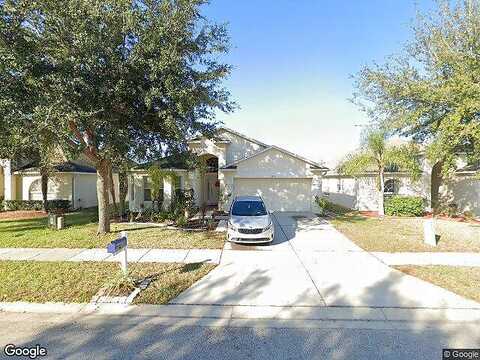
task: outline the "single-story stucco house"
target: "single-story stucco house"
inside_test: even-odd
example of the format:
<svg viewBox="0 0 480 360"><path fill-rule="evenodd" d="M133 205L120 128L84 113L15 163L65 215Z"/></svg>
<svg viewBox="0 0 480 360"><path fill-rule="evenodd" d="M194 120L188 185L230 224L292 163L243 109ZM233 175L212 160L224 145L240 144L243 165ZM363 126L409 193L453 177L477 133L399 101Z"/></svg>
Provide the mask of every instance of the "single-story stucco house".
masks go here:
<svg viewBox="0 0 480 360"><path fill-rule="evenodd" d="M261 195L271 211L318 211L315 196L321 196L334 203L353 209L374 211L378 210L378 200L376 186L376 177L374 172L366 173L356 178L342 175L315 162L273 145L269 145L222 126L211 140L201 136L188 141L189 150L204 158L208 170L203 172L198 169L192 169L174 157L166 157L155 163L162 168L174 171L179 178L176 184L166 177L163 184L163 206L167 207L171 202L176 189L193 189L196 205L218 206L220 210L228 210L232 199L237 195ZM458 166L454 179L441 186L438 196L457 205L460 212L469 211L480 217L480 180L474 176L479 170L459 159ZM385 194L420 196L425 200L425 210L431 210L433 173L438 170L422 157L421 164L423 170L419 181L413 182L407 173L401 171L387 172L385 180ZM147 164L132 169L129 174L128 194L129 206L132 211L137 211L142 207L152 207L150 185Z"/></svg>
<svg viewBox="0 0 480 360"><path fill-rule="evenodd" d="M480 180L476 175L480 169L480 165L474 166L469 164L460 156L457 161L457 168L453 177L440 185L438 196L432 193L432 183L436 178L434 174L436 166L432 166L424 157L420 160L422 168L422 174L419 180L414 182L406 172L398 171L385 173L385 195L421 196L425 201L426 210L431 211L432 197L437 196L444 204L455 204L459 212L470 212L480 217ZM323 197L334 203L350 208L359 210L374 211L378 210L377 179L375 172L368 172L356 177L342 175L330 170L322 179Z"/></svg>
<svg viewBox="0 0 480 360"><path fill-rule="evenodd" d="M321 195L321 179L327 168L315 162L273 145L269 145L222 126L211 139L200 137L192 139L188 142L188 149L205 160L206 170L190 169L182 164L165 158L157 164L161 167L175 172L179 179L175 185L168 177L164 177L163 192L163 207L169 206L176 187L180 189L193 189L196 205L216 206L220 209L228 211L232 199L237 195L261 195L271 211L316 211L315 195ZM132 211L138 210L143 206L147 208L151 206L150 180L146 166L131 169L128 179L129 183L128 204Z"/></svg>
<svg viewBox="0 0 480 360"><path fill-rule="evenodd" d="M97 176L96 169L85 161L63 161L54 166L54 174L49 178L47 200L70 200L73 209L86 208L97 206L97 195L96 188ZM2 159L0 162L0 198L7 200L42 200L41 179L39 169L31 164L24 164L16 167L10 160ZM114 173L114 182L118 198L118 175Z"/></svg>

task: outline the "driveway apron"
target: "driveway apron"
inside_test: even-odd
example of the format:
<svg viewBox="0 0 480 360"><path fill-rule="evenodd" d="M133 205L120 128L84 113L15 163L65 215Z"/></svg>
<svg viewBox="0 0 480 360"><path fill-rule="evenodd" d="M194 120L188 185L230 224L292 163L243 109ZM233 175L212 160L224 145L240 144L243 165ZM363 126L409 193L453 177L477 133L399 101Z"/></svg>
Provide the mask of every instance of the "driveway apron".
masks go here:
<svg viewBox="0 0 480 360"><path fill-rule="evenodd" d="M341 306L431 308L480 308L480 304L466 299L444 289L400 272L387 266L374 256L358 247L336 229L327 221L311 213L297 213L279 212L274 214L275 230L275 239L271 246L239 246L226 244L219 266L172 301L176 304L196 304L269 306Z"/></svg>

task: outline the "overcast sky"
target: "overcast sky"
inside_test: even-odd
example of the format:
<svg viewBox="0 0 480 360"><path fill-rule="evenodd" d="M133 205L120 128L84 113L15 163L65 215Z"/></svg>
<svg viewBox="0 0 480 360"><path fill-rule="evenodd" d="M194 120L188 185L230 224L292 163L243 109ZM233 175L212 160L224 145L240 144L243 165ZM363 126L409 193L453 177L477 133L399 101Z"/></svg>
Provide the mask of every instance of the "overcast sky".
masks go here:
<svg viewBox="0 0 480 360"><path fill-rule="evenodd" d="M218 119L222 120L226 126L267 143L277 145L316 161L323 161L331 167L346 153L357 147L361 128L354 125L368 123L365 115L355 106L349 102L353 92L351 75L357 73L364 64L383 61L389 54L398 52L411 34L409 27L415 14L416 8L414 0L355 0L335 1L313 0L212 0L210 5L205 7L204 14L215 21L228 22L233 48L225 60L235 67L226 85L241 108L230 115L219 114ZM432 6L432 0L417 0L421 10Z"/></svg>

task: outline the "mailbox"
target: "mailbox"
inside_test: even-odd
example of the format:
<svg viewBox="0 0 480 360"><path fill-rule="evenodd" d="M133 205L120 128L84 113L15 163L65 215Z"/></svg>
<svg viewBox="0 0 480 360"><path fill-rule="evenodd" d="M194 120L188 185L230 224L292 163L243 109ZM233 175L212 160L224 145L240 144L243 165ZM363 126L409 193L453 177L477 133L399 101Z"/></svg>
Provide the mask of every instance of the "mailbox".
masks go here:
<svg viewBox="0 0 480 360"><path fill-rule="evenodd" d="M127 246L128 248L128 235L126 231L122 231L119 238L110 242L107 246L107 252L111 254L116 255L122 253L119 257L121 268L125 275L129 274L128 273Z"/></svg>
<svg viewBox="0 0 480 360"><path fill-rule="evenodd" d="M120 251L124 249L127 245L127 238L125 237L121 237L115 240L114 240L108 244L107 248L107 252L112 254L116 254Z"/></svg>

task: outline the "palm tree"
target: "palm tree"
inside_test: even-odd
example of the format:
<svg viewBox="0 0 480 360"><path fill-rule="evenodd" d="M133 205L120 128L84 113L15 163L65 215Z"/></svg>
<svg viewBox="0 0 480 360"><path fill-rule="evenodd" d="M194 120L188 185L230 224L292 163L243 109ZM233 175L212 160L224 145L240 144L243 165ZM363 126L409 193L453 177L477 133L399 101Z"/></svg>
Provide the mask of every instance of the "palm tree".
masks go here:
<svg viewBox="0 0 480 360"><path fill-rule="evenodd" d="M386 133L380 130L372 130L367 133L366 139L359 150L346 156L339 166L337 171L341 174L357 177L363 175L367 172L375 170L377 178L378 200L378 214L383 217L385 215L384 208L384 175L387 168L394 167L408 172L414 181L418 180L421 174L421 168L416 156L418 152L416 148L413 144L393 146L387 145L387 138Z"/></svg>

